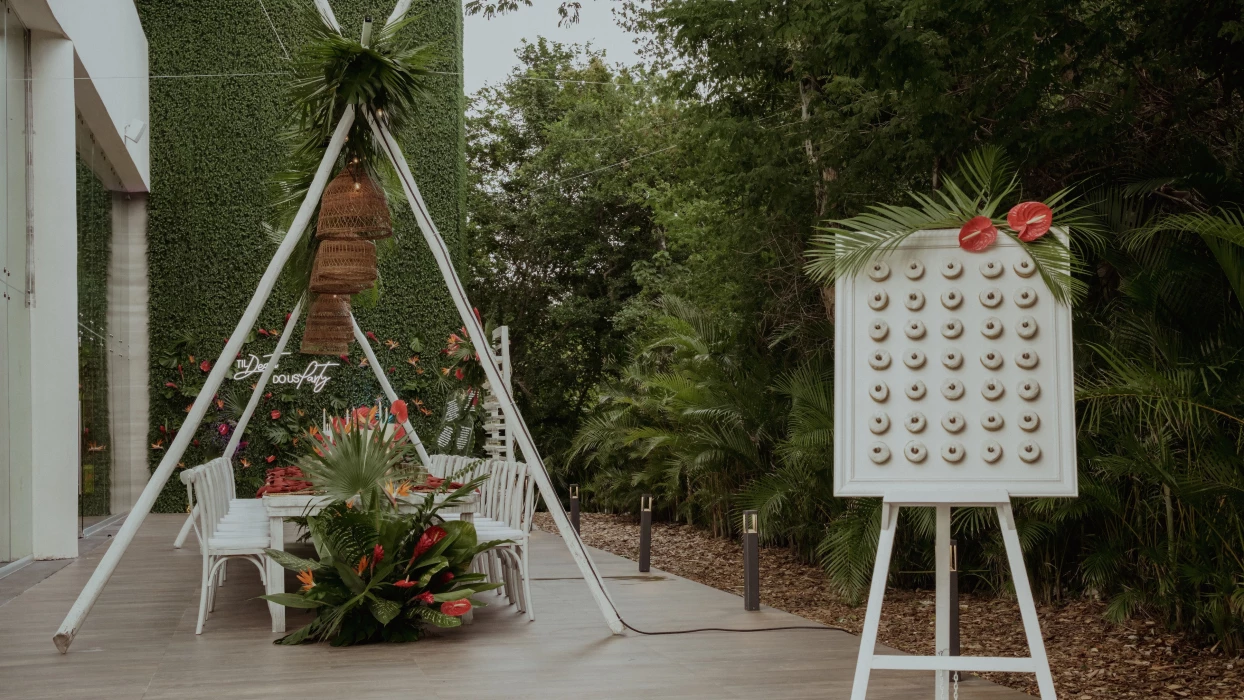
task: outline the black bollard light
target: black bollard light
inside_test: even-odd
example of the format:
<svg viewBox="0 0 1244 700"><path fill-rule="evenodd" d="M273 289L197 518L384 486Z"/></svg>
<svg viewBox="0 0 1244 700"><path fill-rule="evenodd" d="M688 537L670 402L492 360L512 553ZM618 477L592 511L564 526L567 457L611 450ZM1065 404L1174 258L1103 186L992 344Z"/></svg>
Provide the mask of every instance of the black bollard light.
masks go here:
<svg viewBox="0 0 1244 700"><path fill-rule="evenodd" d="M579 487L576 483L569 486L570 500L570 518L572 526L577 533L581 533L580 524L580 514Z"/></svg>
<svg viewBox="0 0 1244 700"><path fill-rule="evenodd" d="M951 539L950 544L949 590L949 656L960 656L961 647L960 642L960 621L957 555L957 540Z"/></svg>
<svg viewBox="0 0 1244 700"><path fill-rule="evenodd" d="M758 515L756 510L748 510L743 512L744 589L744 598L745 610L752 611L758 611L760 607L759 576Z"/></svg>
<svg viewBox="0 0 1244 700"><path fill-rule="evenodd" d="M650 572L651 527L652 519L653 496L644 493L641 497L641 508L640 512L641 522L638 571L642 573Z"/></svg>

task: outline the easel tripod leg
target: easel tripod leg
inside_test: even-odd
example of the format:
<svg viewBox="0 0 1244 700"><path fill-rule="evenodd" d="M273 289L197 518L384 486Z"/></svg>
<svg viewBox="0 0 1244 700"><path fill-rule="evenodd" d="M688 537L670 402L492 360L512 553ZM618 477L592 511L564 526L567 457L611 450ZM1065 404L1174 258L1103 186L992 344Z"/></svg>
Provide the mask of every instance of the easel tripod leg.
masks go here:
<svg viewBox="0 0 1244 700"><path fill-rule="evenodd" d="M950 642L950 607L953 602L950 598L950 558L951 506L947 504L940 504L935 507L936 536L935 549L935 655L948 654ZM935 698L948 697L949 685L949 673L940 670L935 672Z"/></svg>
<svg viewBox="0 0 1244 700"><path fill-rule="evenodd" d="M852 700L865 700L877 637L879 623L898 517L900 507L886 503L882 503L882 521L872 579L861 638L851 696Z"/></svg>
<svg viewBox="0 0 1244 700"><path fill-rule="evenodd" d="M1056 700L1056 694L1032 593L1024 563L1022 550L1016 530L1012 508L1009 502L997 507L1000 526L1013 579L1016 595L1031 656L1034 662L1036 679L1042 700Z"/></svg>

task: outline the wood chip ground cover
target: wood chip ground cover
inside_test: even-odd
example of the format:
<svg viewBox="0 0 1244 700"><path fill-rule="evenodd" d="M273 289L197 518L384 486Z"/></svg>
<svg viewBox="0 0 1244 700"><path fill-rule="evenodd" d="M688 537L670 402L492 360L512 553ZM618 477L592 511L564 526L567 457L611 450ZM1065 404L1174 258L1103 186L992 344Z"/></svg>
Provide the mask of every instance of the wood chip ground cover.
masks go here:
<svg viewBox="0 0 1244 700"><path fill-rule="evenodd" d="M1038 608L1059 698L1086 700L1100 698L1244 698L1243 659L1204 648L1180 635L1169 633L1152 621L1137 619L1119 626L1102 619L1103 605L1098 601L1076 600ZM865 607L851 607L836 597L820 569L801 562L783 548L764 548L761 553L761 599L763 604L859 634ZM653 527L652 567L723 590L742 595L742 551L737 541L714 537L699 528L660 522ZM1014 599L966 594L961 599L961 636L964 655L1026 656L1028 652ZM933 591L889 590L886 596L879 633L880 642L909 653L932 654L934 615ZM587 544L635 561L638 557L638 524L627 516L584 513L581 517L582 536ZM1035 680L1027 674L980 674L994 682L1037 695ZM557 532L548 513L538 513L535 524L544 531Z"/></svg>

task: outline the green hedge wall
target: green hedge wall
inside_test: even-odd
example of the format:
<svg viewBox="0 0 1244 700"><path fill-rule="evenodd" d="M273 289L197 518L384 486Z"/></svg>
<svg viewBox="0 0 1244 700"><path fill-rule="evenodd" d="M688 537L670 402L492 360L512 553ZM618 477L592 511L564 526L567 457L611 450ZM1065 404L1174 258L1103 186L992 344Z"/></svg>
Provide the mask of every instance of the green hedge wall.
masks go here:
<svg viewBox="0 0 1244 700"><path fill-rule="evenodd" d="M281 158L274 138L288 110L283 100L285 57L260 3L231 0L138 0L137 5L149 41L152 163L149 221L152 467L156 466L206 373L196 363L217 358L275 249L259 227L267 209L266 180ZM461 252L464 203L464 142L460 0L416 0L411 11L421 16L413 26L424 41L437 41L445 57L418 123L399 137L433 216L454 252ZM430 353L421 376L409 362L413 338L437 348L459 323L441 279L404 202L395 223L400 247L380 262L383 296L375 309L355 309L361 326L381 340L397 341L396 350L377 342L376 351L400 392L439 412ZM236 464L239 494L250 495L263 479L264 467L290 464L301 451L290 439L330 404L369 404L381 393L369 369L359 367L362 352L354 346L348 364L334 369L331 382L322 394L275 389L259 408ZM228 426L224 407L210 414L181 465L196 465L220 452ZM333 0L332 5L346 33L358 34L365 12L382 22L392 7L392 0ZM279 330L295 300L278 287L258 321L263 328ZM268 2L277 34L290 50L300 41L280 2ZM185 509L184 488L172 478L157 504L158 512ZM273 351L276 339L260 334L242 351L262 356ZM294 354L282 361L282 370L301 370L310 358ZM224 403L232 391L244 395L250 384L241 382L217 396ZM297 350L300 331L289 347Z"/></svg>
<svg viewBox="0 0 1244 700"><path fill-rule="evenodd" d="M81 475L82 493L79 499L79 515L94 516L109 514L109 493L112 451L109 424L108 381L108 352L117 350L115 343L109 342L107 331L107 279L111 234L111 194L80 159L77 170L77 196L79 348L79 374L81 421Z"/></svg>

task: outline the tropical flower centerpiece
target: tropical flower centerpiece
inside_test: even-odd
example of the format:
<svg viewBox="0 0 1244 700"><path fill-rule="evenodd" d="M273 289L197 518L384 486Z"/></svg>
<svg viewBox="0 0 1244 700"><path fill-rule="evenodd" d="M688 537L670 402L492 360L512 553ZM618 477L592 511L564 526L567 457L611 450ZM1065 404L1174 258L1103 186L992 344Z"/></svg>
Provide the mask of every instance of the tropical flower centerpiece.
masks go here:
<svg viewBox="0 0 1244 700"><path fill-rule="evenodd" d="M276 641L283 645L325 640L336 646L381 641L413 641L422 637L427 626L454 627L461 624L461 616L482 603L472 601L472 595L501 585L485 582L485 575L469 571L475 557L502 542L478 542L472 523L443 520L438 511L463 503L485 478L474 479L449 492L446 481L438 491L419 494L425 474L402 467L411 447L407 438L382 429L387 417L373 423L364 409L343 421L335 421L327 434L317 433L308 442L316 446L299 464L314 489L332 497L332 503L305 522L318 559L307 559L276 549L267 552L285 568L296 572L302 586L298 592L262 596L267 600L289 607L315 610L316 616L309 624Z"/></svg>

